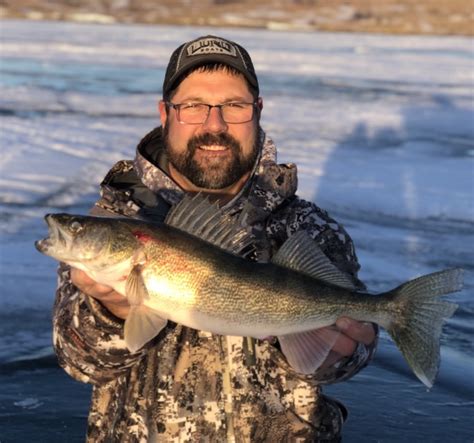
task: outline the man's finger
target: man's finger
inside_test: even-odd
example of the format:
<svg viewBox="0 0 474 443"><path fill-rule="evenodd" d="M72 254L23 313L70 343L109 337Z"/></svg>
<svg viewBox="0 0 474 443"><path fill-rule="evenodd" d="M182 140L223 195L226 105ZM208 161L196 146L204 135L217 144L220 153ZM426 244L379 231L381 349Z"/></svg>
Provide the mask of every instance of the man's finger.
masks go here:
<svg viewBox="0 0 474 443"><path fill-rule="evenodd" d="M72 282L74 283L78 283L82 285L90 284L94 284L95 282L83 271L79 269L72 267L70 273Z"/></svg>
<svg viewBox="0 0 474 443"><path fill-rule="evenodd" d="M86 294L97 298L112 293L113 289L111 287L97 283L92 279L83 271L75 268L71 268L71 280L73 284Z"/></svg>
<svg viewBox="0 0 474 443"><path fill-rule="evenodd" d="M365 345L370 345L375 339L376 335L374 326L372 323L360 322L347 317L340 317L336 322L336 326L347 336L357 342L363 343Z"/></svg>
<svg viewBox="0 0 474 443"><path fill-rule="evenodd" d="M343 333L342 332L339 336L332 349L331 352L339 355L339 358L350 356L353 354L357 346L357 342Z"/></svg>

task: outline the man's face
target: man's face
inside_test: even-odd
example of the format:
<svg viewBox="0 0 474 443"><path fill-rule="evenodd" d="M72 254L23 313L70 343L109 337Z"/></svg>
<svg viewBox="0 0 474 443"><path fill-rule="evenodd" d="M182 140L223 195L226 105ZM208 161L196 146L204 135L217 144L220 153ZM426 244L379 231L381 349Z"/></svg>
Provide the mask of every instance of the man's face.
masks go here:
<svg viewBox="0 0 474 443"><path fill-rule="evenodd" d="M254 119L249 122L237 124L227 123L223 120L219 108L212 108L206 121L199 125L183 124L178 121L176 109L170 107L167 115L164 103L160 102L160 118L164 127L164 139L169 161L177 172L188 179L195 187L207 189L223 189L235 183L251 170L258 154L257 138L258 128L258 112L254 111ZM181 82L171 102L175 104L186 103L202 103L214 105L230 102L253 102L254 100L243 77L239 75L234 75L224 70L208 72L198 70L192 73Z"/></svg>

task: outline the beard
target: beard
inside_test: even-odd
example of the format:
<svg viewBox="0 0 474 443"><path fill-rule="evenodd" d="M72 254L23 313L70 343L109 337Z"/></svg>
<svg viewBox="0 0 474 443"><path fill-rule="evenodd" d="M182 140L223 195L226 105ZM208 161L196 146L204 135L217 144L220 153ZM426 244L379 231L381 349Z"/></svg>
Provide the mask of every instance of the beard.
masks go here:
<svg viewBox="0 0 474 443"><path fill-rule="evenodd" d="M187 148L185 152L177 152L174 150L168 134L167 126L164 127L163 134L163 140L169 162L173 165L176 170L187 178L191 183L200 188L217 190L225 188L235 183L248 172L252 170L258 156L259 151L257 131L251 152L244 156L242 147L239 141L229 134L225 133L216 134L208 133L193 137L187 142ZM211 146L216 145L227 147L230 151L231 156L224 159L217 157L200 161L196 158L196 151L202 146Z"/></svg>

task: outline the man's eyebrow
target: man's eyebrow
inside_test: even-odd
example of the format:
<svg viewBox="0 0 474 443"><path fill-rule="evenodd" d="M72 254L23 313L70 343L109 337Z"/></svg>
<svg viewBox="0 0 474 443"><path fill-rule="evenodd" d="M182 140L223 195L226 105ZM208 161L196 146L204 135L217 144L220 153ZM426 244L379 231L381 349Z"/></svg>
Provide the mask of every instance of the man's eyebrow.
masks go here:
<svg viewBox="0 0 474 443"><path fill-rule="evenodd" d="M180 99L180 103L186 103L195 102L208 104L208 101L202 97L196 96L188 96L181 100ZM226 97L225 99L220 102L221 103L236 102L246 102L250 100L241 95L237 95L237 96ZM252 98L251 101L253 100Z"/></svg>
<svg viewBox="0 0 474 443"><path fill-rule="evenodd" d="M204 102L204 99L202 97L196 96L189 96L179 101L182 103L185 102Z"/></svg>

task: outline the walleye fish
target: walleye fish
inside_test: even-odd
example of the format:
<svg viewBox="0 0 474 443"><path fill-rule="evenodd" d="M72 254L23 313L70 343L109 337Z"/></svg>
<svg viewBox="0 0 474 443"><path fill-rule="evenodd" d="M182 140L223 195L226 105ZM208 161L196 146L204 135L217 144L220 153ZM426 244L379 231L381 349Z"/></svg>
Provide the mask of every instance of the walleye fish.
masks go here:
<svg viewBox="0 0 474 443"><path fill-rule="evenodd" d="M337 269L309 237L307 233L299 232L288 239L277 252L270 263L257 263L241 257L251 249L254 240L247 230L204 197L198 196L185 198L170 211L164 223L154 224L127 218L108 218L63 214L52 214L44 216L49 228L49 236L34 243L40 252L84 271L95 281L110 286L127 298L131 308L124 327L125 343L133 353L161 332L168 320L193 328L218 334L259 338L276 336L290 365L299 372L310 373L320 366L336 340L337 334L329 328L341 316L376 323L386 329L419 379L430 388L433 384L439 367L439 342L443 321L455 312L457 305L438 299L441 295L460 290L462 286L462 269L450 269L417 278L387 292L376 295L357 291L351 278Z"/></svg>

